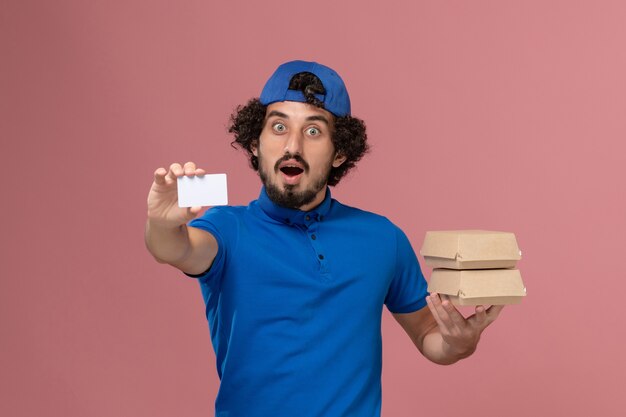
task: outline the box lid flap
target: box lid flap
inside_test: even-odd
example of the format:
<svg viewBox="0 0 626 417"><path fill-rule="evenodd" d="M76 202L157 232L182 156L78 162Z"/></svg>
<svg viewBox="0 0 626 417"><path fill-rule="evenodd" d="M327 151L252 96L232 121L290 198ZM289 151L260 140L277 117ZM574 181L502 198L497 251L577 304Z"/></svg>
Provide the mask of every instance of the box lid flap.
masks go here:
<svg viewBox="0 0 626 417"><path fill-rule="evenodd" d="M429 284L429 291L458 296L464 298L492 297L511 296L526 296L526 291L519 270L513 269L471 270L460 270L434 269Z"/></svg>
<svg viewBox="0 0 626 417"><path fill-rule="evenodd" d="M517 244L514 233L504 232L476 230L463 230L461 231L427 231L423 245L420 251L422 256L435 257L449 259L457 259L467 261L490 260L517 260L521 259L521 253Z"/></svg>
<svg viewBox="0 0 626 417"><path fill-rule="evenodd" d="M490 278L490 274L471 274L477 271L462 271L460 285L458 293L459 297L468 298L506 296L526 296L526 291L518 269L511 269L509 270L494 270L493 276L497 275L497 279Z"/></svg>

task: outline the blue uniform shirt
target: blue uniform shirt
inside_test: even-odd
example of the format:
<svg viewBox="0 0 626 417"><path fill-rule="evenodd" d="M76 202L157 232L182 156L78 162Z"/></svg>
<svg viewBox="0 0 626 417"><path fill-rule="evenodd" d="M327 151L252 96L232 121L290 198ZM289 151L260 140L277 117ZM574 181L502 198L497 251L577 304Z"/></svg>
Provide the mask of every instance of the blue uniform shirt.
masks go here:
<svg viewBox="0 0 626 417"><path fill-rule="evenodd" d="M189 225L211 232L218 241L219 249L210 270L199 276L220 382L216 403L216 417L378 417L381 409L381 370L382 364L381 319L383 303L392 313L408 313L424 308L427 287L414 252L405 234L385 217L343 205L331 198L329 189L323 202L313 210L305 212L275 205L262 189L259 199L246 206L212 208Z"/></svg>

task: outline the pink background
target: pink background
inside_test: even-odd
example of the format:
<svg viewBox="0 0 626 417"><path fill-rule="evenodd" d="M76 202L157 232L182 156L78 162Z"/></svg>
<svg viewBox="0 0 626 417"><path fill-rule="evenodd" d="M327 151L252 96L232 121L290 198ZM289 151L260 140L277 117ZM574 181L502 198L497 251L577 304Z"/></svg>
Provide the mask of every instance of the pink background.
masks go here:
<svg viewBox="0 0 626 417"><path fill-rule="evenodd" d="M4 0L0 6L0 97L3 183L0 312L0 414L4 416L211 416L218 382L198 284L170 267L156 264L145 249L143 239L147 193L156 167L192 160L211 172L228 172L232 204L245 204L258 195L259 181L240 152L231 149L225 127L232 108L256 95L277 64L290 59L316 60L332 66L344 77L351 93L354 114L367 121L373 151L333 193L342 202L384 214L404 229L418 251L426 230L481 228L516 232L524 257L519 266L530 294L521 305L508 307L484 335L476 355L451 367L434 366L421 357L387 310L384 314L383 415L394 417L425 415L510 416L621 416L624 412L625 335L623 322L625 214L626 6L623 1L316 1L313 6L291 1L48 1Z"/></svg>

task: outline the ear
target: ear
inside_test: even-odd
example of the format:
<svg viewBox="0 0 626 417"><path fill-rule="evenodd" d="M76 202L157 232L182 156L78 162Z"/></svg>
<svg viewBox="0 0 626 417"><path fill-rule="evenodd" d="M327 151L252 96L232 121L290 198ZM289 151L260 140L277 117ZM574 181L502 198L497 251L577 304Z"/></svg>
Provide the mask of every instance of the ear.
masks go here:
<svg viewBox="0 0 626 417"><path fill-rule="evenodd" d="M251 143L250 147L252 154L256 157L258 157L258 140L256 140Z"/></svg>
<svg viewBox="0 0 626 417"><path fill-rule="evenodd" d="M338 153L335 156L335 157L332 164L333 167L336 168L340 166L345 162L347 158L345 155Z"/></svg>

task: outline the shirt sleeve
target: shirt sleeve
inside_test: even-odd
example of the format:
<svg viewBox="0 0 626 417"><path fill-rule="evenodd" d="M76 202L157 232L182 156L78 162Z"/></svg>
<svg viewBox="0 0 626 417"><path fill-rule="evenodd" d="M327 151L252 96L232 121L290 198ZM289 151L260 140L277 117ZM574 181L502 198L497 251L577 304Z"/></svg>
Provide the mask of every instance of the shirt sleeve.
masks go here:
<svg viewBox="0 0 626 417"><path fill-rule="evenodd" d="M393 313L408 313L416 311L422 308L426 305L427 287L427 283L423 275L416 255L406 235L398 228L394 226L396 233L396 264L395 273L389 287L387 295L385 299L385 303L389 311Z"/></svg>
<svg viewBox="0 0 626 417"><path fill-rule="evenodd" d="M199 279L202 281L214 281L219 279L223 273L226 257L228 250L227 238L228 234L227 213L220 207L215 207L206 211L202 216L191 221L188 226L197 228L211 233L216 239L218 246L218 251L210 267L203 273L196 275L184 273L190 277Z"/></svg>

